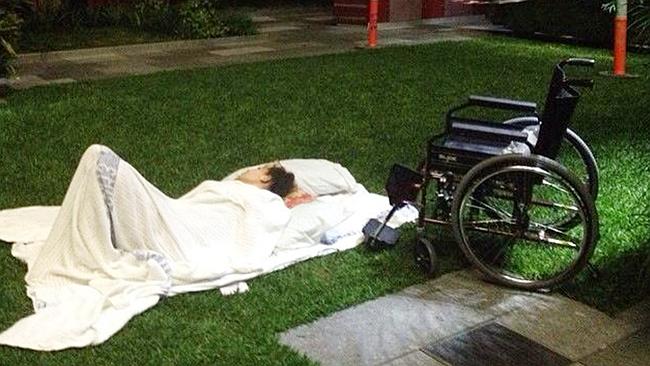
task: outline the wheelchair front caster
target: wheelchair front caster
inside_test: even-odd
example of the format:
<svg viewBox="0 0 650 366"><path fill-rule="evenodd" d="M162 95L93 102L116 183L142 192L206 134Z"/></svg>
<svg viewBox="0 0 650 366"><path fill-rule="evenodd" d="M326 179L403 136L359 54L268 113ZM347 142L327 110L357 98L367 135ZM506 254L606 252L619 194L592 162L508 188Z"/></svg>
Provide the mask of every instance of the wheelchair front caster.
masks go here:
<svg viewBox="0 0 650 366"><path fill-rule="evenodd" d="M430 241L424 238L419 238L415 245L415 261L417 266L428 276L433 277L437 273L438 267L438 262L436 252L434 246L430 242Z"/></svg>

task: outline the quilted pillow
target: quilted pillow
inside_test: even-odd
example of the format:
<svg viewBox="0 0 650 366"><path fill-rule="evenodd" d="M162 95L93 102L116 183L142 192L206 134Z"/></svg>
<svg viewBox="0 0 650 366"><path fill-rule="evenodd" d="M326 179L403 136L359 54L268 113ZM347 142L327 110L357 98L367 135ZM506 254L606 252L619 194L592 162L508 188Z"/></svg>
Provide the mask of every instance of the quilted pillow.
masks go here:
<svg viewBox="0 0 650 366"><path fill-rule="evenodd" d="M354 193L357 189L357 182L347 169L339 164L323 159L287 159L279 162L287 171L292 172L295 176L296 184L299 190L312 196L330 195L341 193ZM223 180L234 180L246 171L266 164L262 164L240 169L224 178Z"/></svg>

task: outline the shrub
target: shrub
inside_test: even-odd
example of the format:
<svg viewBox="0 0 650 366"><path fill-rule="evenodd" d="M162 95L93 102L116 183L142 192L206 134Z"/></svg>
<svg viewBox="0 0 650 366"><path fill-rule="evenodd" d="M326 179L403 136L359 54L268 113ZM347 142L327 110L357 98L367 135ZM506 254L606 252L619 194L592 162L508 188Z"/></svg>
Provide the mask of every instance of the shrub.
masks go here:
<svg viewBox="0 0 650 366"><path fill-rule="evenodd" d="M217 10L215 6L212 2L205 0L191 0L181 4L178 8L178 25L176 30L180 36L192 38L210 38L222 36L226 34L226 30L223 24L219 19L217 15Z"/></svg>
<svg viewBox="0 0 650 366"><path fill-rule="evenodd" d="M609 47L611 42L612 16L602 9L602 2L590 0L568 0L560 1L532 0L523 2L496 6L495 11L492 15L494 21L502 24L518 33L525 34L531 34L539 32L554 36L563 36L567 35L576 37L590 43L594 43Z"/></svg>
<svg viewBox="0 0 650 366"><path fill-rule="evenodd" d="M650 1L646 0L637 0L631 2L629 13L630 20L629 24L632 42L637 42L645 45L650 44Z"/></svg>
<svg viewBox="0 0 650 366"><path fill-rule="evenodd" d="M136 12L129 9L124 5L105 5L92 8L85 9L83 16L83 20L78 23L81 25L92 27L100 27L120 25L128 26L128 25L136 23Z"/></svg>
<svg viewBox="0 0 650 366"><path fill-rule="evenodd" d="M226 32L229 36L254 34L256 30L255 24L253 22L251 17L246 15L240 14L232 14L225 17L223 21L226 27Z"/></svg>
<svg viewBox="0 0 650 366"><path fill-rule="evenodd" d="M27 28L31 33L58 31L64 31L81 27L105 27L120 26L154 33L165 34L173 37L188 38L210 38L234 35L255 34L255 25L249 16L235 13L226 10L223 2L228 0L136 0L126 3L118 3L92 7L88 7L85 0L43 0L44 7L29 16Z"/></svg>
<svg viewBox="0 0 650 366"><path fill-rule="evenodd" d="M178 22L176 31L179 36L186 38L210 38L233 35L238 35L251 34L255 32L255 28L251 18L247 16L239 14L228 14L219 1L201 0L190 0L178 6L177 17Z"/></svg>
<svg viewBox="0 0 650 366"><path fill-rule="evenodd" d="M151 31L166 33L175 28L177 23L176 14L175 10L171 5L169 0L140 0L134 6L131 13L126 15L129 23L138 28Z"/></svg>
<svg viewBox="0 0 650 366"><path fill-rule="evenodd" d="M30 28L50 30L60 25L68 20L68 15L73 14L68 7L68 0L65 3L60 0L41 0L38 4L34 12L28 17L28 27Z"/></svg>
<svg viewBox="0 0 650 366"><path fill-rule="evenodd" d="M643 45L650 44L650 0L632 0L628 2L628 37L631 42ZM602 5L603 10L611 14L616 14L616 0L609 0Z"/></svg>

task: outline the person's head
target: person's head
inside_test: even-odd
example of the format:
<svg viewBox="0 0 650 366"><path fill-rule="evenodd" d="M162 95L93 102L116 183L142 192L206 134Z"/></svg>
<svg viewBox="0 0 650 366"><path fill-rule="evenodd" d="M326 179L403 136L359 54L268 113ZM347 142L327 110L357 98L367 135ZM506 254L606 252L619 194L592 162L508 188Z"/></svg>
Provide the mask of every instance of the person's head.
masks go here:
<svg viewBox="0 0 650 366"><path fill-rule="evenodd" d="M268 190L284 198L294 189L294 174L287 171L284 168L277 164L271 165L263 165L245 172L238 177L237 180Z"/></svg>

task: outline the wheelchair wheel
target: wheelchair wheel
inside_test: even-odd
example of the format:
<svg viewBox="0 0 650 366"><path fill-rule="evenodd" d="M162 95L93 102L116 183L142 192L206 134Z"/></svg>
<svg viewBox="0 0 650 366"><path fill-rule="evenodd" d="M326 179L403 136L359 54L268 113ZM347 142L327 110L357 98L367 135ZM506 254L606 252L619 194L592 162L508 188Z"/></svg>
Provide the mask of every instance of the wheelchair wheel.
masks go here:
<svg viewBox="0 0 650 366"><path fill-rule="evenodd" d="M433 277L437 272L438 266L438 262L436 252L434 247L428 239L423 238L419 238L415 245L415 262L418 267L428 276Z"/></svg>
<svg viewBox="0 0 650 366"><path fill-rule="evenodd" d="M551 288L573 277L586 265L594 249L598 236L598 218L594 203L585 186L570 172L556 161L540 156L503 155L488 159L475 166L463 177L455 193L451 214L451 222L455 238L469 261L491 280L497 283L529 290ZM561 225L563 218L575 216L575 223L569 229Z"/></svg>
<svg viewBox="0 0 650 366"><path fill-rule="evenodd" d="M593 153L585 142L581 139L577 133L567 128L558 156L556 160L566 167L570 171L577 175L580 180L587 186L589 192L595 201L597 197L599 188L598 171L597 163ZM509 124L518 126L522 128L539 124L539 118L531 116L512 118L502 123Z"/></svg>

